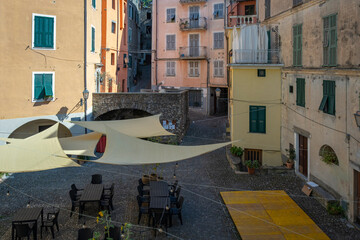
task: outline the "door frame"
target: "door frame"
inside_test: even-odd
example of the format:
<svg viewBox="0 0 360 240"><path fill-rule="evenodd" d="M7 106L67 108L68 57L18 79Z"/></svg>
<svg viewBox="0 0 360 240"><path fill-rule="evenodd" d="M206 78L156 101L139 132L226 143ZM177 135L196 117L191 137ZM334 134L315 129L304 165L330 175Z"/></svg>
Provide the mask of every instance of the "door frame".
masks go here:
<svg viewBox="0 0 360 240"><path fill-rule="evenodd" d="M294 131L294 143L296 154L295 169L295 173L299 176L303 178L307 181L310 181L310 142L310 136L303 136L307 138L307 176L303 175L300 171L299 173L299 148L300 150L299 143L299 136L302 135Z"/></svg>

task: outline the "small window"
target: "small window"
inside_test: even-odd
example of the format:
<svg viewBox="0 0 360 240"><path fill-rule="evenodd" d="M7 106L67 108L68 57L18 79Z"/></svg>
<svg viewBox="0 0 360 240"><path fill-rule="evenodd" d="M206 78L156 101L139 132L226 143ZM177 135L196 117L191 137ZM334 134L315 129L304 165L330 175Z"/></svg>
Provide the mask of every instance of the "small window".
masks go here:
<svg viewBox="0 0 360 240"><path fill-rule="evenodd" d="M215 60L214 63L214 77L224 77L224 61L220 60Z"/></svg>
<svg viewBox="0 0 360 240"><path fill-rule="evenodd" d="M147 19L151 19L151 12L147 12Z"/></svg>
<svg viewBox="0 0 360 240"><path fill-rule="evenodd" d="M339 165L339 162L337 156L335 152L331 147L327 145L324 145L320 148L319 155L321 158L321 160L330 165L332 164Z"/></svg>
<svg viewBox="0 0 360 240"><path fill-rule="evenodd" d="M289 87L289 93L293 93L293 86L291 84Z"/></svg>
<svg viewBox="0 0 360 240"><path fill-rule="evenodd" d="M116 22L112 21L111 26L111 32L114 33L116 32Z"/></svg>
<svg viewBox="0 0 360 240"><path fill-rule="evenodd" d="M94 54L95 50L95 27L92 26L91 29L91 52L93 52Z"/></svg>
<svg viewBox="0 0 360 240"><path fill-rule="evenodd" d="M214 19L220 19L224 17L223 3L218 3L220 4L214 4L214 9L213 16L214 14Z"/></svg>
<svg viewBox="0 0 360 240"><path fill-rule="evenodd" d="M133 60L131 55L129 55L129 59L128 66L130 68L132 68L132 60Z"/></svg>
<svg viewBox="0 0 360 240"><path fill-rule="evenodd" d="M132 21L133 19L133 9L132 5L129 5L129 17Z"/></svg>
<svg viewBox="0 0 360 240"><path fill-rule="evenodd" d="M129 27L128 32L128 43L130 44L132 40L132 29L133 28Z"/></svg>
<svg viewBox="0 0 360 240"><path fill-rule="evenodd" d="M112 9L113 9L117 8L115 6L115 0L112 0Z"/></svg>
<svg viewBox="0 0 360 240"><path fill-rule="evenodd" d="M224 49L224 32L213 33L214 39L214 49Z"/></svg>
<svg viewBox="0 0 360 240"><path fill-rule="evenodd" d="M166 35L166 50L176 50L176 35Z"/></svg>
<svg viewBox="0 0 360 240"><path fill-rule="evenodd" d="M192 77L199 77L200 73L199 72L199 62L197 61L190 61L189 64L189 76Z"/></svg>
<svg viewBox="0 0 360 240"><path fill-rule="evenodd" d="M246 149L246 147L244 150L244 154L245 160L249 160L253 161L255 160L259 161L260 165L262 165L262 150L260 149Z"/></svg>
<svg viewBox="0 0 360 240"><path fill-rule="evenodd" d="M335 115L335 81L331 81L325 80L323 82L323 96L319 109L321 111L328 114Z"/></svg>
<svg viewBox="0 0 360 240"><path fill-rule="evenodd" d="M115 54L113 53L111 53L111 65L115 65Z"/></svg>
<svg viewBox="0 0 360 240"><path fill-rule="evenodd" d="M171 8L166 10L167 12L167 23L174 23L176 19L176 10L175 8Z"/></svg>
<svg viewBox="0 0 360 240"><path fill-rule="evenodd" d="M96 0L92 0L92 6L95 10L96 8Z"/></svg>
<svg viewBox="0 0 360 240"><path fill-rule="evenodd" d="M297 78L296 81L296 102L297 106L305 107L305 79L301 78Z"/></svg>
<svg viewBox="0 0 360 240"><path fill-rule="evenodd" d="M257 70L258 74L257 72L258 76L259 77L266 77L266 69L259 69Z"/></svg>
<svg viewBox="0 0 360 240"><path fill-rule="evenodd" d="M250 122L249 124L250 132L253 133L266 133L266 107L264 106L249 106L249 118Z"/></svg>
<svg viewBox="0 0 360 240"><path fill-rule="evenodd" d="M175 76L176 72L175 74L175 69L176 63L173 61L169 61L167 62L166 63L166 76Z"/></svg>
<svg viewBox="0 0 360 240"><path fill-rule="evenodd" d="M255 15L255 5L246 5L245 8L245 15Z"/></svg>
<svg viewBox="0 0 360 240"><path fill-rule="evenodd" d="M33 34L32 32L33 38L33 48L37 48L54 49L55 51L55 43L56 17L54 16L48 16L33 14Z"/></svg>
<svg viewBox="0 0 360 240"><path fill-rule="evenodd" d="M123 68L127 68L127 65L125 59L126 61L127 55L125 54L123 54Z"/></svg>
<svg viewBox="0 0 360 240"><path fill-rule="evenodd" d="M54 73L52 72L34 72L33 75L33 101L44 100L53 100L54 98Z"/></svg>

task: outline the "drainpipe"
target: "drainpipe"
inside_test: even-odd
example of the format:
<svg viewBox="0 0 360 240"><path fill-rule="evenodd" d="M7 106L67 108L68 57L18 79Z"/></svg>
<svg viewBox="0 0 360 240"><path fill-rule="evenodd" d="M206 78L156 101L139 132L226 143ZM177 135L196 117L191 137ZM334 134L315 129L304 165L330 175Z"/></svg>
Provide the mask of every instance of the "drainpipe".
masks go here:
<svg viewBox="0 0 360 240"><path fill-rule="evenodd" d="M210 73L209 74L210 70L209 68L210 64L210 59L208 58L206 59L207 63L207 80L206 84L207 92L207 109L206 111L207 115L210 115L210 107L211 103L210 102L211 91L209 88L210 75L209 77Z"/></svg>
<svg viewBox="0 0 360 240"><path fill-rule="evenodd" d="M119 14L120 14L119 9L120 5L119 7L119 1L121 1L122 0L117 0L117 27L116 31L117 29L116 44L116 81L117 89L119 85L118 73L119 65L118 66L119 50L118 44L119 34L120 27ZM117 90L118 92L118 88Z"/></svg>
<svg viewBox="0 0 360 240"><path fill-rule="evenodd" d="M158 41L158 2L157 0L155 1L156 7L156 16L155 20L156 28L155 40L156 42L155 47L156 45L155 54L155 60L154 58L155 64L155 82L157 87L158 83L158 68L157 57Z"/></svg>
<svg viewBox="0 0 360 240"><path fill-rule="evenodd" d="M87 90L87 0L84 0L84 91ZM87 121L87 99L84 99L84 120ZM87 134L87 128L85 128L85 134Z"/></svg>

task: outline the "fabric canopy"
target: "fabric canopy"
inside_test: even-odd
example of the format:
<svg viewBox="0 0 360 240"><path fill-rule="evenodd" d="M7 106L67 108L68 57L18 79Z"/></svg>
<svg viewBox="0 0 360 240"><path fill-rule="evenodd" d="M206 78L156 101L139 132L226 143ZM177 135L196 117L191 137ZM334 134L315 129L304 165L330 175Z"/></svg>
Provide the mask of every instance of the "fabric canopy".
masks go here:
<svg viewBox="0 0 360 240"><path fill-rule="evenodd" d="M55 137L43 139L37 137L24 139L6 145L0 146L0 172L9 172L13 173L20 172L28 172L45 170L63 167L78 167L79 165L67 157L63 151L57 137L57 133L59 124L57 123L55 127L51 130Z"/></svg>
<svg viewBox="0 0 360 240"><path fill-rule="evenodd" d="M65 153L71 155L78 155L91 156L95 157L94 151L97 144L102 135L102 133L93 132L88 134L77 136L65 138L59 138L59 141Z"/></svg>
<svg viewBox="0 0 360 240"><path fill-rule="evenodd" d="M99 163L103 163L119 165L131 165L148 164L172 162L182 160L203 154L220 148L232 143L233 142L196 146L178 146L156 143L125 135L116 131L110 127L106 127L107 142L105 152L103 156L95 162Z"/></svg>
<svg viewBox="0 0 360 240"><path fill-rule="evenodd" d="M175 135L169 132L164 129L160 123L160 115L154 115L152 116L134 119L124 120L102 121L72 121L70 122L78 125L92 130L98 132L106 134L106 126L110 127L114 130L130 136L142 138L148 137L168 135Z"/></svg>

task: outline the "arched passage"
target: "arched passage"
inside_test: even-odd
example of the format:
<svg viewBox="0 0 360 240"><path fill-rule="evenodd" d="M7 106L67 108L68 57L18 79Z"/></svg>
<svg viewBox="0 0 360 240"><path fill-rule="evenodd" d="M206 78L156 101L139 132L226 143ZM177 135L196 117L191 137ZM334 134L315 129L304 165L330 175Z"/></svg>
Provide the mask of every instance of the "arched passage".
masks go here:
<svg viewBox="0 0 360 240"><path fill-rule="evenodd" d="M42 131L48 128L57 123L56 121L47 119L38 119L40 120L36 120L28 122L19 127L15 130L9 135L9 138L14 138L23 139L29 137ZM58 132L58 136L59 138L66 137L71 137L72 135L69 129L62 124L60 123Z"/></svg>
<svg viewBox="0 0 360 240"><path fill-rule="evenodd" d="M107 112L99 116L95 119L96 121L107 120L116 120L131 119L145 117L153 115L145 111L137 109L131 109L125 108L127 109L118 109Z"/></svg>

